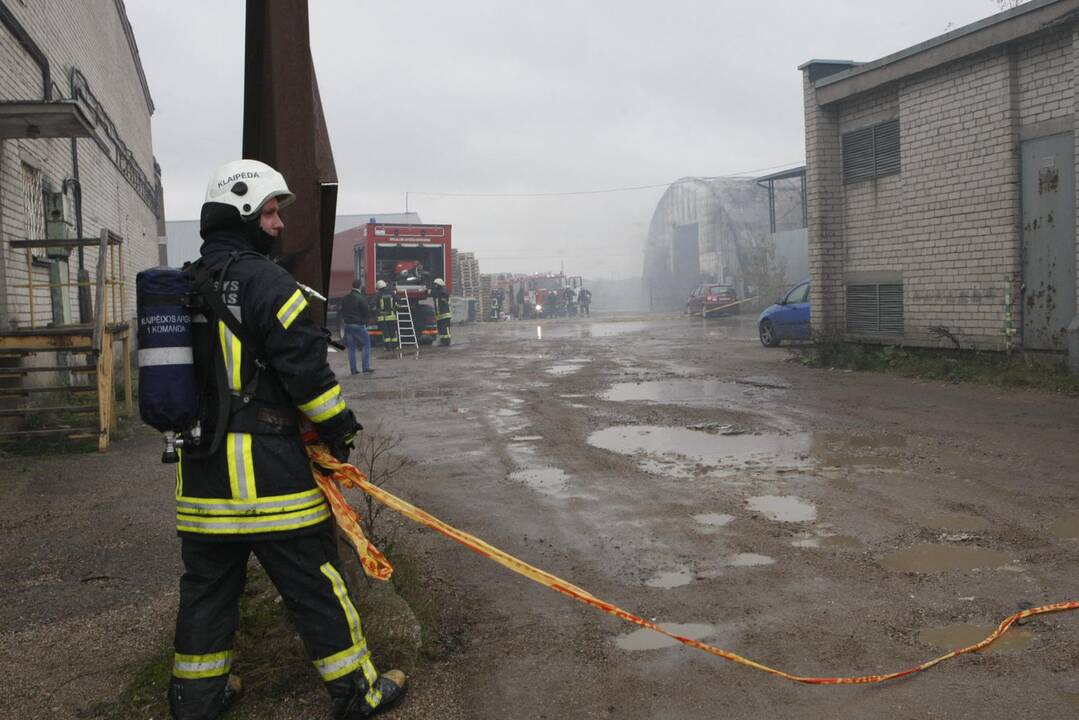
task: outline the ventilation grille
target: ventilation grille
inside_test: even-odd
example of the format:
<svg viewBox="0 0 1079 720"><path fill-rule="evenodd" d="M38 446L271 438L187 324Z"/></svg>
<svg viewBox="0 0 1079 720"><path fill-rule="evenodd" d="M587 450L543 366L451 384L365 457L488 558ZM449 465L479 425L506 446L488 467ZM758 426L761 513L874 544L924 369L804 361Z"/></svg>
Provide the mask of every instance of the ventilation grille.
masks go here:
<svg viewBox="0 0 1079 720"><path fill-rule="evenodd" d="M857 334L882 335L904 335L903 284L862 284L846 286L846 325L848 333Z"/></svg>
<svg viewBox="0 0 1079 720"><path fill-rule="evenodd" d="M851 183L889 175L898 174L901 170L899 120L894 120L847 133L842 136L843 170L845 183Z"/></svg>

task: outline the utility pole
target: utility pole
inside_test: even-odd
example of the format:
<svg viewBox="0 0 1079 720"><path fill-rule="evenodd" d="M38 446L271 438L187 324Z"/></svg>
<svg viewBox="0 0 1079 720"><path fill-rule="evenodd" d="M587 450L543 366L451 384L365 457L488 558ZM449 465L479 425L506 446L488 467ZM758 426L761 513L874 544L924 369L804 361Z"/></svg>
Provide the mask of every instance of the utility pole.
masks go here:
<svg viewBox="0 0 1079 720"><path fill-rule="evenodd" d="M311 56L307 0L246 0L245 84L242 157L256 159L270 164L283 174L297 200L285 213L286 227L277 250L282 256L282 264L300 282L316 289L327 297L331 261L338 186L334 162ZM325 322L325 305L312 297L309 302L316 321Z"/></svg>

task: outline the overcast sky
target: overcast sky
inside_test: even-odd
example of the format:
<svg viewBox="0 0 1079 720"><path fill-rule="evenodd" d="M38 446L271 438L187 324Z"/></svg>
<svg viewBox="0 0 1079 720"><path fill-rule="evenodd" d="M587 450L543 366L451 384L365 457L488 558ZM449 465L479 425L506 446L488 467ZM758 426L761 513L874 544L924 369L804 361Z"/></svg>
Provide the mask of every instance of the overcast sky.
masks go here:
<svg viewBox="0 0 1079 720"><path fill-rule="evenodd" d="M800 63L812 58L872 60L999 11L996 0L779 0L769 3L721 0L543 0L411 1L311 0L311 44L340 183L338 214L403 211L406 197L425 222L453 224L455 248L478 253L482 271L540 272L560 269L592 277L640 276L647 225L664 188L557 198L460 198L420 193L544 193L663 184L688 175L752 174L805 161ZM153 150L162 167L167 218L173 220L197 218L207 177L215 166L238 155L241 149L244 2L125 0L155 104Z"/></svg>

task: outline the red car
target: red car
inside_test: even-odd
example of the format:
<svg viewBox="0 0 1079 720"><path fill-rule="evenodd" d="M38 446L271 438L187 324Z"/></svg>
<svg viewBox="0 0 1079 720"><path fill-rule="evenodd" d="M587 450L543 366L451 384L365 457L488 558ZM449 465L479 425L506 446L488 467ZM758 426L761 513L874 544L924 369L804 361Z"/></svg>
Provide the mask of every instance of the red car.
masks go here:
<svg viewBox="0 0 1079 720"><path fill-rule="evenodd" d="M733 286L720 284L706 284L697 285L686 302L686 312L691 315L699 315L703 317L712 317L722 315L738 315L740 306L736 304L738 300L737 293Z"/></svg>

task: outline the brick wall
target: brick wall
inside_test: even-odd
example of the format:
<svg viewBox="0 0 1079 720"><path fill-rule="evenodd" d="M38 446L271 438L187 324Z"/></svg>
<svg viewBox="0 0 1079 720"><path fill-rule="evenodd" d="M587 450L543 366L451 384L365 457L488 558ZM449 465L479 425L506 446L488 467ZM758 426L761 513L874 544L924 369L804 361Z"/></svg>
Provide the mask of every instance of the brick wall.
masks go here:
<svg viewBox="0 0 1079 720"><path fill-rule="evenodd" d="M941 342L928 328L943 325L966 346L997 350L1005 346L1005 278L1021 272L1019 137L1022 130L1049 132L1059 124L1075 125L1074 89L1079 38L1069 28L1047 30L1010 47L995 49L898 80L877 89L820 108L808 66L804 71L810 262L814 329L829 331L845 330L845 282L877 276L901 278L904 286L905 336L882 340L934 346ZM840 133L896 118L900 121L901 174L843 185ZM1022 327L1017 313L1012 326Z"/></svg>
<svg viewBox="0 0 1079 720"><path fill-rule="evenodd" d="M5 3L49 59L55 97L71 97L71 68L78 68L143 173L153 182L154 172L150 119L151 113L115 0L87 0L75 3L58 0L36 0L30 4L15 0ZM134 275L140 270L157 264L157 221L153 211L120 173L110 158L114 151L106 140L103 147L91 137L77 140L83 212L83 235L95 238L104 227L123 236L122 257L126 280L124 314L130 319L134 313ZM0 140L0 235L4 241L27 236L21 171L24 161L40 169L47 188L59 192L74 172L71 143L68 139ZM11 250L5 242L0 249L0 325L26 327L31 322L28 290L17 286L26 284L28 274L24 250ZM5 28L0 27L0 99L40 99L42 85L38 68ZM53 321L47 294L35 293L35 325ZM70 187L64 202L73 235L75 219L73 192ZM32 270L33 283L48 282L48 268L36 267ZM93 278L97 251L87 248L84 261ZM71 290L72 321L78 321L76 290ZM69 280L74 282L77 257L73 251L69 265ZM118 315L120 304L118 296L115 305Z"/></svg>

